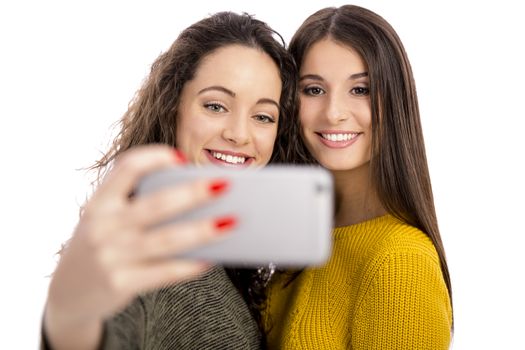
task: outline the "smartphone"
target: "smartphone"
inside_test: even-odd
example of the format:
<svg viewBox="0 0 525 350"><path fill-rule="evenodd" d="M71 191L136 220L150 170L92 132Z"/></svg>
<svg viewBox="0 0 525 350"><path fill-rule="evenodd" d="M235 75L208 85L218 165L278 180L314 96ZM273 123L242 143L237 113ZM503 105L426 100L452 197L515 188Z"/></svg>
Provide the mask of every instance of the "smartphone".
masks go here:
<svg viewBox="0 0 525 350"><path fill-rule="evenodd" d="M300 267L321 265L329 258L332 244L331 237L333 218L333 181L330 173L323 168L311 166L271 165L261 168L251 168L239 170L213 167L178 167L155 172L141 179L136 191L139 196L177 183L200 178L224 178L229 180L230 184L228 191L207 204L169 220L168 223L185 220L215 217L226 215L235 215L238 220L236 227L224 239L196 248L177 257L198 259L233 267L253 267L270 264L286 267Z"/></svg>

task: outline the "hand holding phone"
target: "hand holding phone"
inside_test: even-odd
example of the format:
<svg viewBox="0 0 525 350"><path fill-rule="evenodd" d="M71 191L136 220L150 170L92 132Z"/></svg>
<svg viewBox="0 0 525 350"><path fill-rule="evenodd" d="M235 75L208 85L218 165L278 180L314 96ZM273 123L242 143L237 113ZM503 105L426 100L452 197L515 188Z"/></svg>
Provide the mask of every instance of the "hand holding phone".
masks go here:
<svg viewBox="0 0 525 350"><path fill-rule="evenodd" d="M150 174L140 181L136 194L140 196L185 181L201 178L225 178L231 183L228 192L206 205L158 224L167 224L185 220L233 215L238 218L237 226L223 239L176 256L185 258L200 259L224 265L245 267L265 265L269 263L292 267L311 265L320 265L328 259L331 249L331 235L333 211L333 186L331 174L323 168L308 166L295 166L271 165L264 168L235 170L213 167L179 167Z"/></svg>

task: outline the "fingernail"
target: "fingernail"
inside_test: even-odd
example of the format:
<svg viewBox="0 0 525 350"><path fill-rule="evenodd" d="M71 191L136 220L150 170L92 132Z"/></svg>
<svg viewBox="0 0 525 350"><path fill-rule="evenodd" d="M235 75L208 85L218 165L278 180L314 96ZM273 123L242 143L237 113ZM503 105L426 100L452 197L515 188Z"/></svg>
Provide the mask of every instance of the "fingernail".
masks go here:
<svg viewBox="0 0 525 350"><path fill-rule="evenodd" d="M176 163L184 164L188 163L188 161L184 153L181 151L177 149L174 149L173 151Z"/></svg>
<svg viewBox="0 0 525 350"><path fill-rule="evenodd" d="M220 233L231 229L237 224L237 220L235 217L231 216L227 216L221 218L215 219L214 225L215 227L219 232Z"/></svg>
<svg viewBox="0 0 525 350"><path fill-rule="evenodd" d="M216 180L210 183L209 188L209 190L212 195L216 196L222 193L229 187L229 182L226 180L221 180Z"/></svg>

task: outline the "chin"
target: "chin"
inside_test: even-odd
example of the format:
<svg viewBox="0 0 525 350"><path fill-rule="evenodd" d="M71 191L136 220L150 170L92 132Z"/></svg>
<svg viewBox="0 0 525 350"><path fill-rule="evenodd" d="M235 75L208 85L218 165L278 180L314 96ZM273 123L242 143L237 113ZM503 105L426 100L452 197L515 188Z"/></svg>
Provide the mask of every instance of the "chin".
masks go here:
<svg viewBox="0 0 525 350"><path fill-rule="evenodd" d="M336 172L343 171L351 171L363 168L368 166L369 165L369 161L365 162L347 162L335 161L331 160L333 161L319 161L322 167L326 168L327 170Z"/></svg>
<svg viewBox="0 0 525 350"><path fill-rule="evenodd" d="M320 165L328 170L333 171L337 171L346 170L347 168L343 166L342 165L340 162L336 162L330 161L332 162L323 161L319 161L319 163Z"/></svg>

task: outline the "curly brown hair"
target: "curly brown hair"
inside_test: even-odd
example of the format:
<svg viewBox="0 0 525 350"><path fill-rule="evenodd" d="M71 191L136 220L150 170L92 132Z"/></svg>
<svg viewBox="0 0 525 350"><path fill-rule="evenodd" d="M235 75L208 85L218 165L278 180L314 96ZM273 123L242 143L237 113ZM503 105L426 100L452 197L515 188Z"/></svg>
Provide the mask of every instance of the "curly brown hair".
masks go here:
<svg viewBox="0 0 525 350"><path fill-rule="evenodd" d="M282 37L265 23L247 14L237 14L230 12L220 12L195 23L182 32L167 51L161 54L152 65L150 73L130 103L128 109L118 123L119 131L108 150L90 169L98 172L95 183L99 183L110 168L116 157L123 152L137 145L159 143L176 146L177 112L183 88L187 82L191 81L203 59L218 49L228 45L241 45L263 51L270 56L279 69L282 86L277 137L270 163L309 163L311 160L299 134L299 124L295 114L297 94L297 70L293 59L286 49ZM226 269L229 277L245 299L253 315L261 326L261 309L265 300L266 269Z"/></svg>
<svg viewBox="0 0 525 350"><path fill-rule="evenodd" d="M219 12L192 25L182 32L167 51L161 54L152 65L150 73L136 94L119 123L119 132L108 151L91 168L105 173L114 159L121 153L134 146L155 143L163 143L176 147L177 113L181 92L186 83L191 80L204 57L227 45L241 45L261 50L270 56L279 69L282 83L282 91L280 99L280 116L276 141L270 163L302 163L311 161L299 135L299 125L294 113L297 95L297 74L294 60L286 50L282 37L265 23L247 14L240 15L232 12Z"/></svg>

